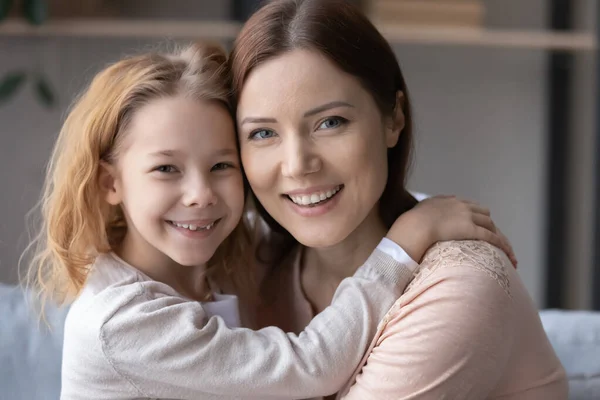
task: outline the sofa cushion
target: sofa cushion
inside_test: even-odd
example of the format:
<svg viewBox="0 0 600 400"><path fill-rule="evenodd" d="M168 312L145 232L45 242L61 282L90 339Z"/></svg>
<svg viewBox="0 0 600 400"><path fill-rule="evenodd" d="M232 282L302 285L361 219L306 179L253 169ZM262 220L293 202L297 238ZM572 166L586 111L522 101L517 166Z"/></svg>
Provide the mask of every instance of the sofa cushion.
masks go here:
<svg viewBox="0 0 600 400"><path fill-rule="evenodd" d="M570 388L570 400L600 399L600 312L582 311L544 310L540 314L544 328L554 348L566 371Z"/></svg>
<svg viewBox="0 0 600 400"><path fill-rule="evenodd" d="M21 288L0 284L0 367L0 387L3 393L0 397L15 400L57 400L60 396L60 381L64 319L68 310L51 307L46 307L46 315L47 323L40 320L38 312L34 310L30 296L26 296Z"/></svg>

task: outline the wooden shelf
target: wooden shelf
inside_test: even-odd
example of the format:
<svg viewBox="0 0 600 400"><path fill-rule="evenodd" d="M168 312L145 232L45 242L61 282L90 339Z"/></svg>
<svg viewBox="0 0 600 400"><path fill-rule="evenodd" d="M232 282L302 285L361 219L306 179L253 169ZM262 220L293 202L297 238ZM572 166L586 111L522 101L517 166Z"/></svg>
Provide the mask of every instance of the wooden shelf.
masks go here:
<svg viewBox="0 0 600 400"><path fill-rule="evenodd" d="M379 24L378 27L384 36L393 44L426 44L471 46L513 48L559 50L586 51L596 50L597 45L594 33L577 32L562 33L554 31L533 31L497 30L482 28L450 28L419 26L402 26L391 24Z"/></svg>
<svg viewBox="0 0 600 400"><path fill-rule="evenodd" d="M52 20L38 27L33 26L22 20L8 20L0 23L0 37L12 36L19 37L134 37L188 39L201 38L217 40L234 40L241 26L238 22L190 21L107 20L87 19L66 19L64 20ZM583 51L591 51L596 49L597 45L594 33L562 33L546 31L530 31L496 30L481 28L452 28L387 24L378 24L378 27L391 44L445 45L558 50Z"/></svg>
<svg viewBox="0 0 600 400"><path fill-rule="evenodd" d="M163 37L189 39L199 38L212 39L234 39L239 31L241 25L235 22L201 21L169 21L127 20L113 19L109 20L95 19L66 19L62 20L51 20L40 26L33 26L22 20L8 20L0 23L0 36L45 37L58 37L62 36L73 37L133 37L159 38Z"/></svg>

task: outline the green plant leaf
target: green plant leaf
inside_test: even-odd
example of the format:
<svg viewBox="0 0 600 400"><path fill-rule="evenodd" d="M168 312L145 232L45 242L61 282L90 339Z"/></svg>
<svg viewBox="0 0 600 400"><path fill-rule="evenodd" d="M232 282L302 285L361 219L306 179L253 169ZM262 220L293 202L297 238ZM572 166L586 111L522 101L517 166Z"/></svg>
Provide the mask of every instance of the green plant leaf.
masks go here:
<svg viewBox="0 0 600 400"><path fill-rule="evenodd" d="M43 77L39 76L36 80L34 88L39 101L48 108L52 108L56 102L56 96L51 86L47 80Z"/></svg>
<svg viewBox="0 0 600 400"><path fill-rule="evenodd" d="M8 15L13 5L13 0L0 0L0 21L6 18Z"/></svg>
<svg viewBox="0 0 600 400"><path fill-rule="evenodd" d="M48 13L48 9L47 0L24 0L23 5L23 10L25 15L29 22L35 25L40 25L47 19Z"/></svg>
<svg viewBox="0 0 600 400"><path fill-rule="evenodd" d="M23 84L26 78L26 73L23 71L16 71L7 74L0 82L0 103L7 101L10 97L14 95Z"/></svg>

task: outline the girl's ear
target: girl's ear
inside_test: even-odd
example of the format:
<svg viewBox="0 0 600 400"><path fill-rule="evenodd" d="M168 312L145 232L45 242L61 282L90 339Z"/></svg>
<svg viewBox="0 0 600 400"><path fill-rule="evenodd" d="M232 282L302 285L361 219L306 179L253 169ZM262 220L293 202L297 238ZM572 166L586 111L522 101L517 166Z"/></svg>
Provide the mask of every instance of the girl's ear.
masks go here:
<svg viewBox="0 0 600 400"><path fill-rule="evenodd" d="M98 176L98 183L106 202L114 206L119 205L122 201L122 195L117 170L114 166L104 161L101 161Z"/></svg>

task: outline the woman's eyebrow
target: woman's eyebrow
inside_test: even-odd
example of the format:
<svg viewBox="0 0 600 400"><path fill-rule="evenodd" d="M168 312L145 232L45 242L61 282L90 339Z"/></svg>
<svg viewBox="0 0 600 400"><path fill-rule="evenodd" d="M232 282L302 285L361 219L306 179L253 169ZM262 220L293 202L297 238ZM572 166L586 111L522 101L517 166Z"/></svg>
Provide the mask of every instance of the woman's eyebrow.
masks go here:
<svg viewBox="0 0 600 400"><path fill-rule="evenodd" d="M344 107L355 108L352 104L342 101L333 101L331 102L330 102L307 111L304 115L305 119L307 117L313 116L327 110L340 107Z"/></svg>
<svg viewBox="0 0 600 400"><path fill-rule="evenodd" d="M342 101L333 101L314 108L304 113L303 117L306 118L334 108L342 107L355 108L355 106L349 103ZM248 123L277 123L277 120L274 118L258 117L247 117L241 120L240 126Z"/></svg>
<svg viewBox="0 0 600 400"><path fill-rule="evenodd" d="M246 117L241 121L240 125L243 125L247 123L275 123L278 121L274 118L270 118L254 117Z"/></svg>

